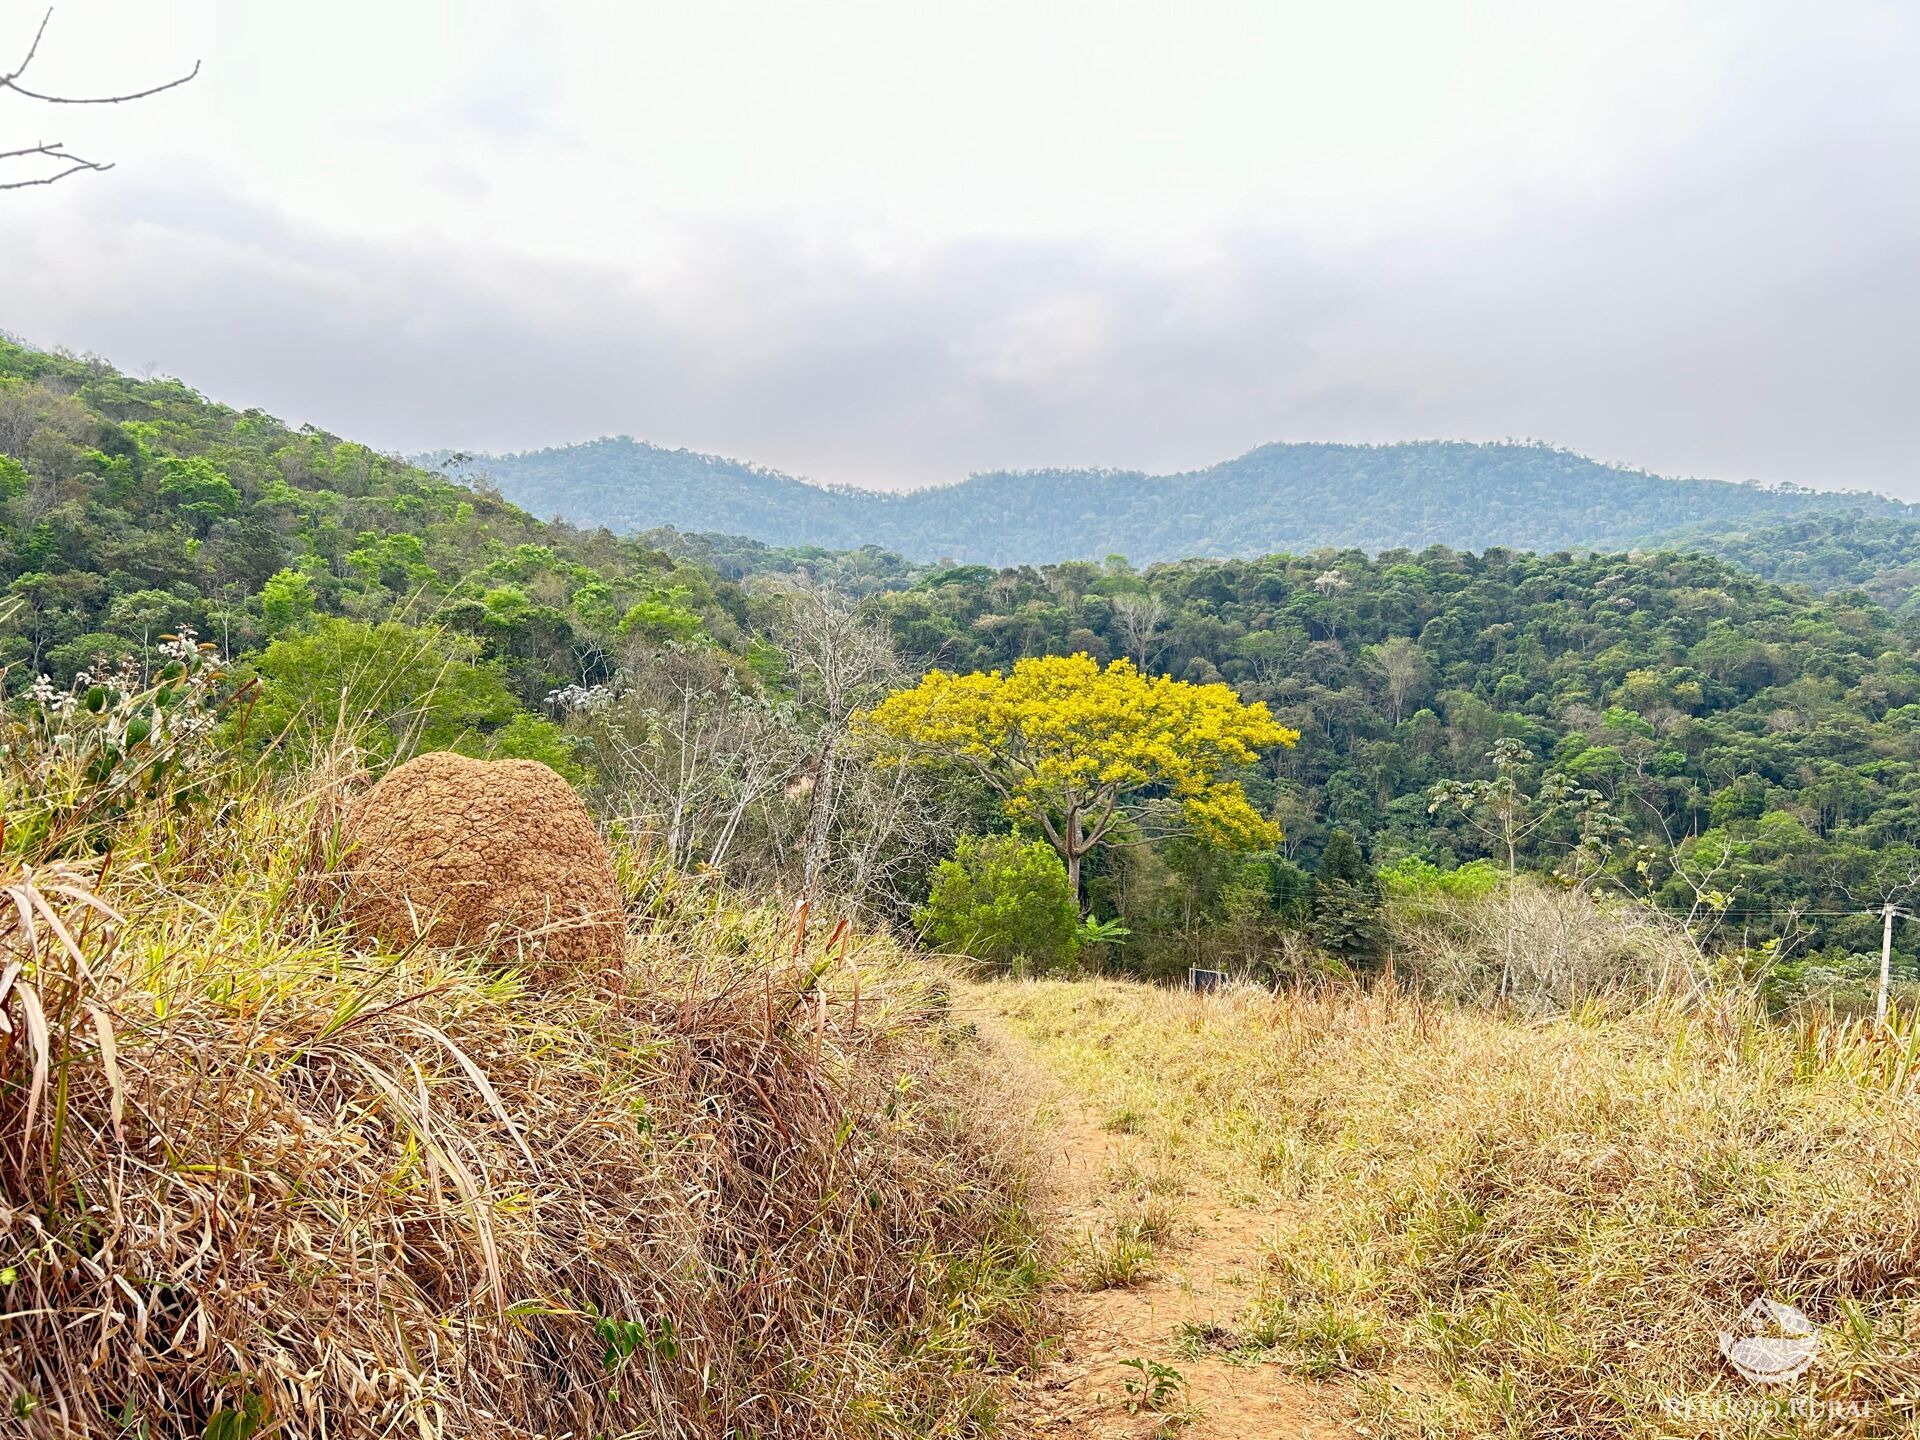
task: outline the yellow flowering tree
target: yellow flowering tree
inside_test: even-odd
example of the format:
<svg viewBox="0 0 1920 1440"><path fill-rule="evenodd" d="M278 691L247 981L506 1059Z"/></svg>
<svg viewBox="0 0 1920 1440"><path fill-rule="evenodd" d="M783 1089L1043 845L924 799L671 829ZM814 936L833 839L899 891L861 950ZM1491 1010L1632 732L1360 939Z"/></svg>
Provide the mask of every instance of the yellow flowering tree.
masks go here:
<svg viewBox="0 0 1920 1440"><path fill-rule="evenodd" d="M1233 848L1255 848L1278 841L1279 826L1254 811L1241 785L1225 772L1256 761L1262 748L1296 743L1299 733L1277 724L1264 704L1247 704L1225 684L1198 685L1143 674L1127 659L1103 668L1085 654L1023 659L1011 671L959 675L933 670L914 687L894 693L861 718L884 764L947 756L969 764L999 794L1011 819L1038 827L1062 857L1077 902L1082 859L1148 806L1177 817L1180 828Z"/></svg>

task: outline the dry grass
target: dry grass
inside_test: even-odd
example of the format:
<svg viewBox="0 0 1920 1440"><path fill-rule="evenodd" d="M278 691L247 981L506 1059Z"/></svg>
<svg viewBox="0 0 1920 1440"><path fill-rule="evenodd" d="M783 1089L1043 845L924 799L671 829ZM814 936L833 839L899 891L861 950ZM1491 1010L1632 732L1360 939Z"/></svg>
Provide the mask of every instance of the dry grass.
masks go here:
<svg viewBox="0 0 1920 1440"><path fill-rule="evenodd" d="M1439 887L1390 891L1387 910L1394 972L1401 981L1434 997L1462 1004L1491 1004L1500 1001L1504 976L1506 1004L1533 1014L1562 1013L1583 1005L1694 992L1699 961L1675 920L1620 898L1600 898L1534 877L1523 877L1509 896L1505 887L1460 895ZM1511 969L1505 964L1508 927L1524 941L1515 947Z"/></svg>
<svg viewBox="0 0 1920 1440"><path fill-rule="evenodd" d="M1525 1022L1422 1002L1391 989L1274 996L1251 988L1204 997L1120 982L1009 982L973 987L968 1002L1002 1013L1098 1114L1123 1113L1160 1164L1182 1164L1277 1217L1260 1291L1224 1348L1313 1375L1349 1376L1379 1435L1798 1434L1798 1420L1669 1415L1669 1400L1760 1397L1723 1364L1715 1337L1761 1291L1801 1306L1822 1328L1820 1357L1793 1395L1854 1400L1871 1412L1862 1434L1906 1433L1902 1399L1920 1390L1920 1062L1920 1027L1877 1037L1858 1026L1773 1027L1739 1004L1584 1007L1569 1017Z"/></svg>
<svg viewBox="0 0 1920 1440"><path fill-rule="evenodd" d="M0 1397L17 1433L39 1436L747 1436L976 1434L992 1419L991 1369L1017 1351L1034 1273L1021 1138L988 1116L964 1033L946 1019L944 981L876 939L821 934L798 947L787 917L733 902L623 853L636 933L616 987L540 990L453 953L364 949L329 919L314 857L327 851L336 787L325 780L290 793L260 786L205 809L124 818L111 859L0 875Z"/></svg>

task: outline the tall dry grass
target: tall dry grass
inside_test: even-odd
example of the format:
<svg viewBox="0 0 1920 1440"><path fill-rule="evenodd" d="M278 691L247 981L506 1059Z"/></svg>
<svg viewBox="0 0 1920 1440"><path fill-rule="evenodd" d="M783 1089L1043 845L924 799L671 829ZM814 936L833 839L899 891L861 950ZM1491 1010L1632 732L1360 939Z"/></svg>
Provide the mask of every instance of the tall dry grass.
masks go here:
<svg viewBox="0 0 1920 1440"><path fill-rule="evenodd" d="M946 1019L943 979L874 937L831 933L685 882L630 846L620 857L634 903L631 951L619 984L542 990L454 953L369 950L332 921L324 878L337 785L326 776L291 784L233 781L209 805L139 807L115 818L109 850L0 873L0 1407L31 1436L752 1436L977 1434L992 1418L992 1369L1017 1353L1034 1272L1021 1138L990 1118L963 1034Z"/></svg>
<svg viewBox="0 0 1920 1440"><path fill-rule="evenodd" d="M1814 1369L1782 1398L1844 1400L1863 1412L1838 1428L1853 1434L1911 1434L1920 1356L1920 1026L1770 1025L1741 1000L1582 1007L1569 1016L1528 1021L1425 1001L1391 986L1276 996L1250 987L1207 997L1120 982L1009 982L972 988L967 1000L1002 1013L1100 1113L1125 1113L1155 1162L1274 1216L1259 1288L1223 1346L1245 1359L1351 1379L1378 1435L1417 1436L1771 1435L1827 1432L1783 1410L1740 1411L1737 1403L1769 1400L1726 1367L1715 1339L1758 1293L1797 1304L1823 1328Z"/></svg>

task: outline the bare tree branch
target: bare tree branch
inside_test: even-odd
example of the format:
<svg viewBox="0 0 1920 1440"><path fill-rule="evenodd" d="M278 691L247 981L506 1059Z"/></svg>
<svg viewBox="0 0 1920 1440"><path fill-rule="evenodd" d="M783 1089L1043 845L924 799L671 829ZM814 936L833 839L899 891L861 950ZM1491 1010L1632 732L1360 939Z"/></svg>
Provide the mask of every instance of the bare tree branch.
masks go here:
<svg viewBox="0 0 1920 1440"><path fill-rule="evenodd" d="M71 175L85 171L104 171L113 168L112 163L92 161L67 151L61 143L51 143L7 151L0 151L0 162L18 158L40 157L66 164L67 168L50 174L19 180L0 181L0 191L52 184Z"/></svg>
<svg viewBox="0 0 1920 1440"><path fill-rule="evenodd" d="M29 88L19 82L37 57L54 10L50 8L44 13L24 56L12 70L0 75L0 91L9 92L30 100L53 105L117 105L141 100L183 86L197 76L202 64L197 59L188 73L160 84L138 90L94 96L57 95ZM0 182L0 191L53 184L76 173L104 171L113 168L111 162L92 161L67 150L63 142L46 143L0 152L0 161L42 159L66 167L25 179Z"/></svg>
<svg viewBox="0 0 1920 1440"><path fill-rule="evenodd" d="M30 66L37 53L52 15L50 7L43 16L25 56L17 67L6 75L0 83L9 85Z"/></svg>

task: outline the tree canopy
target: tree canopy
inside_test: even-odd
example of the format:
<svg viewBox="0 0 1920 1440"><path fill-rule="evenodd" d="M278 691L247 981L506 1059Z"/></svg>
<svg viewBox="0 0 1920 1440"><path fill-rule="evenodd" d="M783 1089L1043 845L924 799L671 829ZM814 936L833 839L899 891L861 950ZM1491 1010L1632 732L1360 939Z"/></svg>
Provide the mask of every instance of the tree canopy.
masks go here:
<svg viewBox="0 0 1920 1440"><path fill-rule="evenodd" d="M1254 810L1231 770L1256 763L1262 749L1295 744L1298 734L1275 722L1263 704L1248 705L1228 686L1145 676L1125 658L1103 667L1084 654L1022 660L1010 670L960 675L934 670L917 685L888 697L865 716L868 727L892 747L881 752L897 760L927 754L955 757L970 766L1001 798L1011 819L1038 826L1062 857L1077 898L1081 861L1091 850L1125 831L1140 832L1154 803L1178 816L1178 824L1228 848L1253 848L1278 842L1280 827Z"/></svg>

